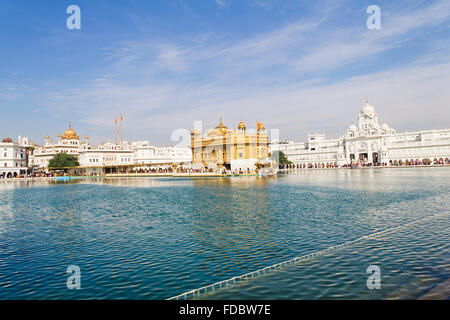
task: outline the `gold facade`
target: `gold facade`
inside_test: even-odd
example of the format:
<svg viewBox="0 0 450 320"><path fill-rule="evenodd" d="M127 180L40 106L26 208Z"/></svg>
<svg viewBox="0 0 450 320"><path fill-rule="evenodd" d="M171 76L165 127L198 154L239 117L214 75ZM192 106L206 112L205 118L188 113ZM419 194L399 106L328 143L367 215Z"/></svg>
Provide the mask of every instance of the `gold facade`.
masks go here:
<svg viewBox="0 0 450 320"><path fill-rule="evenodd" d="M263 124L257 122L257 129L256 133L248 133L245 124L241 121L236 129L232 130L223 125L221 118L219 125L213 129L207 131L207 136L203 137L199 130L195 129L191 131L191 137L192 161L193 165L197 167L203 167L214 168L214 167L231 169L232 160L254 162L255 166L260 160L268 158L268 147L269 143L267 134Z"/></svg>

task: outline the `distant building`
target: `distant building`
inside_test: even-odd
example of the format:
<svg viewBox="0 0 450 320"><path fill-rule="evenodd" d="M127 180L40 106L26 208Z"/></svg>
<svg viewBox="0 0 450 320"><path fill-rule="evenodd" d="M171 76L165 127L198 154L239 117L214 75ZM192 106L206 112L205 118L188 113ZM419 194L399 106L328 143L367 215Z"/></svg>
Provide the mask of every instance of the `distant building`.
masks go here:
<svg viewBox="0 0 450 320"><path fill-rule="evenodd" d="M83 146L79 151L79 162L82 173L89 175L101 175L105 166L117 166L130 165L134 163L134 156L135 152L130 148L127 142L122 143L122 147L113 143L102 143L95 147L88 145Z"/></svg>
<svg viewBox="0 0 450 320"><path fill-rule="evenodd" d="M131 166L140 164L147 165L159 165L170 166L173 164L190 164L192 157L190 148L184 147L161 147L153 146L147 141L138 141L129 143L125 140L119 144L111 143L101 143L95 147L90 145L88 136L85 136L83 140L79 137L69 121L69 127L64 133L58 135L56 144L49 136L45 136L45 145L36 147L33 154L30 158L30 165L39 170L47 170L50 159L55 155L59 153L65 153L73 155L77 157L79 161L81 173L89 175L95 175L104 174L104 167L115 168Z"/></svg>
<svg viewBox="0 0 450 320"><path fill-rule="evenodd" d="M79 155L80 168L88 175L99 175L104 173L117 172L121 170L125 170L132 167L146 169L159 166L170 167L174 164L180 164L189 165L191 161L191 151L189 148L175 147L159 147L151 145L148 141L137 141L130 143L124 142L121 148L112 143L103 143L98 145L96 149L88 148L80 150Z"/></svg>
<svg viewBox="0 0 450 320"><path fill-rule="evenodd" d="M193 129L191 133L192 166L197 169L204 168L213 169L222 168L234 171L256 170L257 163L268 159L268 136L263 124L257 123L257 133L249 133L244 123L241 121L238 125L237 129L232 130L225 126L220 118L220 124L211 130L207 130L207 134L204 138L199 130Z"/></svg>
<svg viewBox="0 0 450 320"><path fill-rule="evenodd" d="M190 164L192 160L192 156L191 149L187 147L173 146L154 146L149 143L149 141L137 141L131 143L131 147L134 151L135 161L136 164L152 164L165 163L186 164Z"/></svg>
<svg viewBox="0 0 450 320"><path fill-rule="evenodd" d="M77 133L72 129L70 121L69 123L69 127L63 134L58 134L56 143L47 135L45 138L45 144L42 146L37 146L34 150L30 160L30 166L37 168L47 168L50 160L55 155L59 153L66 153L78 157L81 145L79 136L77 136ZM87 139L84 143L84 145L88 145Z"/></svg>
<svg viewBox="0 0 450 320"><path fill-rule="evenodd" d="M23 138L19 137L17 142L15 142L10 138L5 138L1 141L0 146L0 177L3 178L7 177L11 178L26 174L28 173L28 149L32 146L27 138Z"/></svg>
<svg viewBox="0 0 450 320"><path fill-rule="evenodd" d="M450 157L450 129L421 131L398 133L385 123L380 125L378 115L373 107L367 101L358 116L358 126L351 124L344 135L335 139L326 139L324 134L309 134L307 142L282 141L271 145L272 151L282 150L290 161L303 167L311 167L342 166L357 162L378 164L387 166L410 162L447 162Z"/></svg>

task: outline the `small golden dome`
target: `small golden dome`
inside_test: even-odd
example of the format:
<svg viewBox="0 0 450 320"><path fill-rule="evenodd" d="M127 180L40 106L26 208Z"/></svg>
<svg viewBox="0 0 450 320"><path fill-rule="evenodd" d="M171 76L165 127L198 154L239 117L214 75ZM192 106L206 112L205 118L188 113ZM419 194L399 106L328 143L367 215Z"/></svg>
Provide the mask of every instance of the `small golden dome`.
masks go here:
<svg viewBox="0 0 450 320"><path fill-rule="evenodd" d="M224 124L223 126L222 119L222 117L220 117L220 121L219 125L214 128L217 129L228 129L228 126L227 128Z"/></svg>
<svg viewBox="0 0 450 320"><path fill-rule="evenodd" d="M246 127L243 121L241 120L239 124L238 125L238 129L241 130L246 130Z"/></svg>
<svg viewBox="0 0 450 320"><path fill-rule="evenodd" d="M69 128L64 132L63 139L78 139L78 136L76 134L75 129L74 131L71 127L71 123L69 120Z"/></svg>

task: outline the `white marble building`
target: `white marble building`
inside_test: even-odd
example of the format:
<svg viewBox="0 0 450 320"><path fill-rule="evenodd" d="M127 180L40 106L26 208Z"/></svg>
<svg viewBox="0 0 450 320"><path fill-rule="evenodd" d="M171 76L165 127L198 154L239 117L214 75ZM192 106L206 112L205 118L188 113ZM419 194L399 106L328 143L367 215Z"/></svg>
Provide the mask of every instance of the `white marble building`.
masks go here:
<svg viewBox="0 0 450 320"><path fill-rule="evenodd" d="M107 165L123 165L130 164L134 163L134 152L129 146L126 142L122 144L122 149L118 146L113 143L101 143L95 148L88 146L79 150L79 162L81 167L101 167Z"/></svg>
<svg viewBox="0 0 450 320"><path fill-rule="evenodd" d="M159 147L150 145L149 141L137 141L131 143L131 147L134 151L135 159L135 164L162 164L166 163L187 164L192 162L192 153L191 149L187 147L169 146L165 146Z"/></svg>
<svg viewBox="0 0 450 320"><path fill-rule="evenodd" d="M398 133L385 123L380 124L378 115L367 101L358 116L358 126L352 123L345 134L339 138L327 140L323 134L309 134L307 142L282 141L271 145L272 151L280 150L284 152L289 160L302 167L313 167L342 166L354 163L360 163L389 166L404 163L411 163L434 162L448 163L450 156L450 129L432 130Z"/></svg>
<svg viewBox="0 0 450 320"><path fill-rule="evenodd" d="M69 127L63 134L58 134L56 143L47 135L44 140L45 142L43 146L36 146L30 159L30 166L36 169L42 169L48 167L48 163L53 156L59 153L67 153L78 157L80 148L84 147L89 144L86 136L84 143L80 143L80 138L72 128L69 121Z"/></svg>
<svg viewBox="0 0 450 320"><path fill-rule="evenodd" d="M171 164L190 163L192 160L191 152L189 148L174 147L160 147L151 145L148 141L138 141L128 144L127 142L123 143L122 150L119 145L115 147L113 143L108 143L100 144L95 148L91 148L81 149L79 152L79 161L81 167L98 166L128 165L147 164L158 165Z"/></svg>
<svg viewBox="0 0 450 320"><path fill-rule="evenodd" d="M17 143L9 138L4 138L0 143L0 177L5 178L10 177L16 177L20 175L27 174L28 168L28 149L31 145L28 138L24 138L18 137Z"/></svg>
<svg viewBox="0 0 450 320"><path fill-rule="evenodd" d="M76 156L79 161L80 167L86 169L87 174L100 174L104 166L122 166L142 164L151 165L172 165L173 163L180 164L190 164L192 160L191 148L175 147L159 147L151 145L148 141L137 141L129 143L125 141L119 145L112 143L101 143L95 147L91 146L87 135L82 141L69 122L69 128L65 131L63 135L59 134L56 143L46 135L44 145L36 148L33 154L30 158L30 165L45 171L49 161L55 154L63 152Z"/></svg>

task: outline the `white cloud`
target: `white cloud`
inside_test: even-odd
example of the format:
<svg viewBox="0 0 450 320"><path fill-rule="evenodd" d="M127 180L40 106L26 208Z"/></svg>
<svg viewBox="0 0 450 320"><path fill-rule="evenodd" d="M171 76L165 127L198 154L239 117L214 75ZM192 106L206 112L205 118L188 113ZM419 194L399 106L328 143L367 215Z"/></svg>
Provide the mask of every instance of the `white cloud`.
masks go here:
<svg viewBox="0 0 450 320"><path fill-rule="evenodd" d="M354 77L327 84L312 81L296 84L267 88L235 88L231 93L210 84L202 87L184 86L163 87L159 86L130 87L119 84L112 84L104 88L100 87L79 91L73 103L82 106L96 106L92 108L84 108L77 111L85 116L85 121L94 127L110 128L114 119L121 111L126 119L127 132L132 136L151 139L161 143L167 143L172 131L178 128L192 129L194 120L202 120L208 128L216 124L219 116L223 116L229 127L235 127L241 118L248 122L248 127L255 126L256 120L262 121L270 128L280 128L282 138L303 139L308 132L322 131L332 136L337 136L343 133L350 122L355 119L367 96L380 114L381 119L399 130L429 129L449 126L450 112L450 93L447 88L450 81L450 62L434 65L416 65Z"/></svg>
<svg viewBox="0 0 450 320"><path fill-rule="evenodd" d="M157 60L156 63L172 71L182 71L186 68L186 64L183 60L183 52L177 48L173 46L165 46L159 49L161 50L157 56Z"/></svg>
<svg viewBox="0 0 450 320"><path fill-rule="evenodd" d="M219 6L224 7L226 4L225 0L215 0L215 1Z"/></svg>
<svg viewBox="0 0 450 320"><path fill-rule="evenodd" d="M306 21L295 22L276 30L234 42L217 38L216 34L208 33L192 39L182 39L140 41L136 40L124 42L120 47L107 48L105 52L111 64L109 72L101 75L87 87L63 90L63 92L49 93L49 108L64 111L76 109L80 117L90 125L109 128L115 116L121 112L125 115L130 136L167 142L173 129L180 128L191 129L194 120L203 120L207 126L213 126L221 114L230 127L234 127L242 117L251 128L257 120L264 121L267 127L280 127L282 138L303 138L308 132L321 130L330 135L336 136L343 133L346 127L356 116L367 96L379 112L382 119L398 129L423 129L450 125L446 121L450 116L449 100L450 66L448 52L440 50L432 52L433 58L417 57L415 62L367 74L343 76L340 80L328 81L327 77L336 69L345 67L373 55L399 47L419 29L438 25L448 21L450 14L450 2L437 1L424 8L396 12L382 11L382 30L368 30L353 26L337 30L330 27L328 19L336 8L326 10Z"/></svg>

